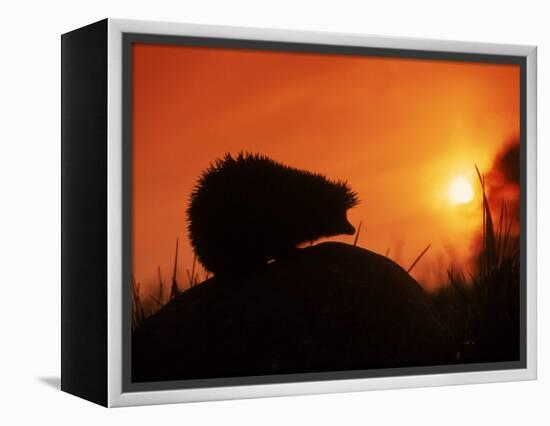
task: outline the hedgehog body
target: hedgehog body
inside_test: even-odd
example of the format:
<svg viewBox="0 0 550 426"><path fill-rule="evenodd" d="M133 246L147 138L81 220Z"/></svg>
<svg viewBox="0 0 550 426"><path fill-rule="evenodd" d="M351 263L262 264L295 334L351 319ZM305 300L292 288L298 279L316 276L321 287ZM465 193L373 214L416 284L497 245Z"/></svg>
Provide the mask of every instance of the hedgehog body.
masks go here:
<svg viewBox="0 0 550 426"><path fill-rule="evenodd" d="M197 258L205 268L217 275L237 273L249 270L285 255L302 243L340 234L352 234L356 231L346 218L347 210L358 203L357 194L350 189L346 182L329 180L322 175L286 166L262 155L241 153L234 158L229 154L213 163L200 177L191 195L187 215L189 237Z"/></svg>

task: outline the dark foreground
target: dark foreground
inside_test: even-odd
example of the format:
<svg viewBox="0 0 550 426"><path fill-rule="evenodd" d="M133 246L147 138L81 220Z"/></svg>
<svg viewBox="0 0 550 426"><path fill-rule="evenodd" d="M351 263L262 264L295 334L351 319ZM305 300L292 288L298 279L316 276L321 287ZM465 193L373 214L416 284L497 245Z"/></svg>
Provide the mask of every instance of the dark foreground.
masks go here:
<svg viewBox="0 0 550 426"><path fill-rule="evenodd" d="M416 281L394 262L370 251L341 243L324 243L298 251L292 258L271 264L252 276L224 281L213 278L181 294L138 328L132 335L132 378L133 382L344 370L429 365L453 362L457 353L432 311L428 297Z"/></svg>

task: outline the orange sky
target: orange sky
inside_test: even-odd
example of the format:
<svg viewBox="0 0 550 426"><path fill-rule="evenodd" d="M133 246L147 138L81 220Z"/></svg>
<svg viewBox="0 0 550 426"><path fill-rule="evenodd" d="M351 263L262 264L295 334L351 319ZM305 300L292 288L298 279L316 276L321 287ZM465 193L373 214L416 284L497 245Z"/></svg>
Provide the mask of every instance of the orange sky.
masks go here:
<svg viewBox="0 0 550 426"><path fill-rule="evenodd" d="M135 44L133 50L133 268L135 278L148 288L156 283L157 265L161 268L165 282L170 280L176 237L180 239L179 282L186 285L185 270L191 267L192 253L187 239L185 213L191 188L200 173L211 161L227 152L236 153L242 150L262 153L291 166L320 172L332 178L346 179L363 201L347 214L354 226L363 221L358 245L383 254L390 248L389 257L407 268L429 243L433 246L415 268L412 275L428 288L437 286L451 263L460 267L470 255L470 248L481 218L481 207L474 167L474 162L483 172L489 170L495 156L511 138L519 137L520 93L519 66L440 61L275 52L231 49ZM450 203L447 194L448 185L457 174L466 177L474 186L477 195L473 202L458 206ZM353 237L345 236L334 239L352 243Z"/></svg>

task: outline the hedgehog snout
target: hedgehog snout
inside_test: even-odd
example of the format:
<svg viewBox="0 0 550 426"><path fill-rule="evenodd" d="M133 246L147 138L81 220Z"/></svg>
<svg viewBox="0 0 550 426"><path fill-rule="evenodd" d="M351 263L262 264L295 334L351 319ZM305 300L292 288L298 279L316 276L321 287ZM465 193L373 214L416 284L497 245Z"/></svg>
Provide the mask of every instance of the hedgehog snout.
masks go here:
<svg viewBox="0 0 550 426"><path fill-rule="evenodd" d="M350 235L354 235L356 231L354 226L346 220L342 229L342 234Z"/></svg>
<svg viewBox="0 0 550 426"><path fill-rule="evenodd" d="M333 222L331 227L332 229L333 235L354 235L356 231L354 226L348 220L346 212L341 212L343 213L339 213Z"/></svg>

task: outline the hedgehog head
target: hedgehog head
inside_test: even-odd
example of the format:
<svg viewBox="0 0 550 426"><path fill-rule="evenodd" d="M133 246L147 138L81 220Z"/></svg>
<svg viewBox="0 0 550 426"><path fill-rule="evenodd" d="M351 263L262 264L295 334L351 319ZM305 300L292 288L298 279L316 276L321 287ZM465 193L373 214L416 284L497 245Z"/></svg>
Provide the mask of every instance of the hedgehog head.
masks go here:
<svg viewBox="0 0 550 426"><path fill-rule="evenodd" d="M351 223L347 220L347 211L355 206L359 203L357 193L353 191L345 181L335 181L328 179L321 175L315 175L319 178L318 185L313 185L311 195L312 199L308 202L313 211L310 212L312 225L310 239L314 240L319 238L342 234L351 235L355 234L355 229Z"/></svg>

